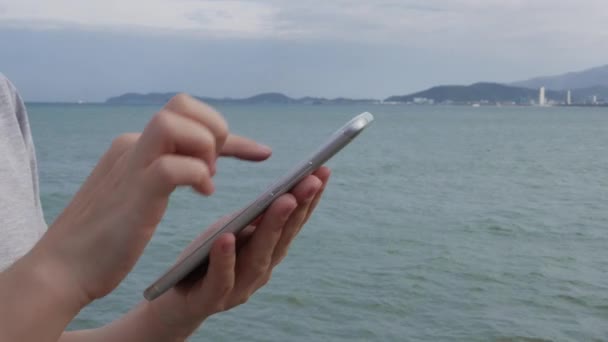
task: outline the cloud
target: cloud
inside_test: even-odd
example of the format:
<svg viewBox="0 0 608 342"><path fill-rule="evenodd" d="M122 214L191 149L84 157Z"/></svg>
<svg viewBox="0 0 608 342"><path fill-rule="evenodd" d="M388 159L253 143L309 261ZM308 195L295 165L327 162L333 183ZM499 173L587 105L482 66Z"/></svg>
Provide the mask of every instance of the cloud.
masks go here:
<svg viewBox="0 0 608 342"><path fill-rule="evenodd" d="M296 1L290 0L241 0L229 1L207 0L92 0L85 1L67 0L0 0L0 24L22 27L50 28L57 27L75 27L104 30L190 33L210 37L340 40L375 42L390 42L394 44L457 44L459 40L466 44L472 39L479 42L528 43L564 38L588 44L603 43L608 36L608 29L603 18L608 9L606 0L535 0L377 0L373 1L321 0Z"/></svg>
<svg viewBox="0 0 608 342"><path fill-rule="evenodd" d="M0 23L15 28L36 28L40 29L65 28L77 28L103 30L148 32L155 33L178 31L179 32L187 31L211 36L264 37L272 33L272 18L278 10L271 5L249 1L208 1L186 0L92 0L88 1L66 0L52 0L48 1L30 0L8 1L0 0Z"/></svg>
<svg viewBox="0 0 608 342"><path fill-rule="evenodd" d="M394 0L230 0L0 0L0 40L13 48L3 51L2 66L4 72L27 84L37 98L68 98L74 84L85 84L96 80L89 93L83 88L76 98L97 98L113 95L118 82L128 90L186 89L195 93L223 96L248 95L261 90L284 90L293 95L352 96L380 96L405 93L441 83L471 83L477 81L511 81L544 74L553 74L605 64L608 59L608 29L604 17L608 10L607 0ZM66 83L52 96L53 86L40 84L42 76L50 80L62 79ZM200 79L214 79L213 86L201 85ZM46 59L38 58L40 51L44 51Z"/></svg>
<svg viewBox="0 0 608 342"><path fill-rule="evenodd" d="M321 38L375 41L390 41L396 43L423 43L428 41L432 44L474 39L484 41L504 42L515 41L519 42L523 39L553 39L552 35L582 40L591 39L597 42L607 37L608 28L605 24L605 13L608 13L608 3L604 0L585 0L576 2L567 0L539 0L535 1L519 0L423 0L332 1L311 0L304 2L295 2L287 5L285 1L268 1L279 9L275 18L279 24L274 26L307 36Z"/></svg>

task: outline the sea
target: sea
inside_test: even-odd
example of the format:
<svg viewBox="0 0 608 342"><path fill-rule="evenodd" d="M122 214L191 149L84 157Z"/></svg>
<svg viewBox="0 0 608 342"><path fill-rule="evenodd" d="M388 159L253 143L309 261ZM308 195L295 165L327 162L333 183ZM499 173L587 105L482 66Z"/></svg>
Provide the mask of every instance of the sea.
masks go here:
<svg viewBox="0 0 608 342"><path fill-rule="evenodd" d="M419 106L405 105L217 105L233 132L251 137L274 148L270 160L257 164L224 158L219 162L215 194L207 199L186 188L179 188L172 196L168 210L149 245L131 273L114 292L86 307L70 325L70 329L94 328L112 322L142 300L142 291L173 262L183 248L216 219L242 207L325 140L329 134L355 115L368 110L376 117L375 123L328 164L333 173L323 201L293 244L288 256L273 273L272 280L244 305L209 318L190 341L608 341L608 108ZM139 132L160 106L126 106L94 104L29 104L29 114L39 161L42 202L47 222L51 224L77 190L114 138L123 132Z"/></svg>

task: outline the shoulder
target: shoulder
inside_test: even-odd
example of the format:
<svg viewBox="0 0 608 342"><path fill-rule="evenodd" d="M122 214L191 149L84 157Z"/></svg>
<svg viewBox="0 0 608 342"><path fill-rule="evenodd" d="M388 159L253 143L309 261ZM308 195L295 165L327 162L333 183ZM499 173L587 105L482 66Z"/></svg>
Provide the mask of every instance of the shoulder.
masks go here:
<svg viewBox="0 0 608 342"><path fill-rule="evenodd" d="M24 137L29 136L29 124L27 116L27 112L23 100L15 87L10 80L0 73L0 119L3 119L5 126L9 121L16 122Z"/></svg>
<svg viewBox="0 0 608 342"><path fill-rule="evenodd" d="M0 90L3 92L11 92L14 90L14 86L12 84L6 76L0 72Z"/></svg>
<svg viewBox="0 0 608 342"><path fill-rule="evenodd" d="M19 92L15 86L7 77L0 73L0 114L8 112L16 113L15 114L18 118L26 115L25 109L25 105L21 96Z"/></svg>
<svg viewBox="0 0 608 342"><path fill-rule="evenodd" d="M13 84L0 72L0 107L9 107L13 111L16 109L18 96L17 91Z"/></svg>

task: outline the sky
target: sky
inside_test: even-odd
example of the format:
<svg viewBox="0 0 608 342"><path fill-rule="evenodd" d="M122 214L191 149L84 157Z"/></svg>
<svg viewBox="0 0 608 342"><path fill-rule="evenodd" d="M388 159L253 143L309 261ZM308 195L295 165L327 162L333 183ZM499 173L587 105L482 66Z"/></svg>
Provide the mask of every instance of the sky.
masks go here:
<svg viewBox="0 0 608 342"><path fill-rule="evenodd" d="M0 0L0 72L9 77L27 101L98 101L127 92L151 92L184 91L195 95L219 97L247 97L261 92L278 91L293 97L307 96L377 98L406 94L440 84L468 84L479 81L510 82L533 77L580 70L608 63L608 27L605 23L608 1L604 0L320 0L251 0L231 1L209 0Z"/></svg>

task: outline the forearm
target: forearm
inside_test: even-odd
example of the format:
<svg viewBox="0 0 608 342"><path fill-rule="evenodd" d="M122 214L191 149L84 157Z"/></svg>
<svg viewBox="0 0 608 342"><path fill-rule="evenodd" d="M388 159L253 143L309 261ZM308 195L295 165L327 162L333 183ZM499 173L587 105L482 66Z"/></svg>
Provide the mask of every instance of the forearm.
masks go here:
<svg viewBox="0 0 608 342"><path fill-rule="evenodd" d="M70 289L62 275L53 264L52 260L38 250L30 253L19 260L8 269L0 274L0 341L56 341L69 323L86 304L86 299Z"/></svg>
<svg viewBox="0 0 608 342"><path fill-rule="evenodd" d="M150 310L149 303L142 302L122 317L105 326L96 329L73 331L65 332L58 341L63 342L76 342L85 341L89 342L104 341L155 342L170 342L185 341L188 336L193 330L183 334L179 334L174 331L170 331L160 320L158 316L154 311Z"/></svg>

